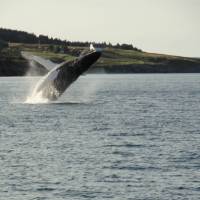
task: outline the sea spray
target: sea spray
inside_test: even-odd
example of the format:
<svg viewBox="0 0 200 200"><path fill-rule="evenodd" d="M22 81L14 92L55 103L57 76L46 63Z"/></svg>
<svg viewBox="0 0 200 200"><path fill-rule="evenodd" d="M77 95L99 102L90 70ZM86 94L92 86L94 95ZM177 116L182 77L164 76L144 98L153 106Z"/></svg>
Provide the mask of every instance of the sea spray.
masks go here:
<svg viewBox="0 0 200 200"><path fill-rule="evenodd" d="M29 91L24 102L24 103L31 104L43 103L47 103L48 101L48 99L43 98L42 94L42 90L41 92L36 92L36 89L40 83L43 79L44 78L39 77L39 80L37 77L37 81L35 81L35 77L31 77L30 74L27 73L27 77L28 75L30 79L31 79L29 83L30 84L26 86L29 87ZM32 70L33 72L33 68L31 68Z"/></svg>
<svg viewBox="0 0 200 200"><path fill-rule="evenodd" d="M43 79L43 78L40 77L40 80L36 82L34 81L35 77L33 77L33 76L38 74L38 70L36 65L34 61L34 60L30 59L34 56L27 52L23 52L22 50L21 54L29 63L29 69L26 73L25 76L27 76L32 79L31 80L29 85L27 85L29 88L29 94L27 95L25 100L24 103L29 104L35 104L44 103L48 103L48 99L42 97L42 91L40 92L36 92L36 89L37 87Z"/></svg>
<svg viewBox="0 0 200 200"><path fill-rule="evenodd" d="M66 99L70 102L88 103L94 101L98 92L104 85L104 84L101 79L97 78L97 76L95 75L84 75L86 76L81 76L80 79L77 80L76 83L72 84L68 90L66 92L64 96L65 96L65 100ZM62 100L62 97L61 98Z"/></svg>
<svg viewBox="0 0 200 200"><path fill-rule="evenodd" d="M73 103L88 103L92 102L96 100L96 96L98 92L104 85L103 81L96 75L86 75L81 77L66 90L64 94L64 98L60 97L59 102L60 103L68 103L66 102ZM42 104L49 103L50 101L42 96L42 91L38 92L36 92L37 85L39 85L42 80L42 79L36 83L31 81L32 82L32 86L31 87L30 92L24 102L24 103L29 104ZM34 89L33 87L34 84Z"/></svg>
<svg viewBox="0 0 200 200"><path fill-rule="evenodd" d="M28 96L24 103L29 104L38 104L47 103L50 101L48 99L44 98L43 99L42 92L39 92L35 94L34 93L30 96Z"/></svg>
<svg viewBox="0 0 200 200"><path fill-rule="evenodd" d="M30 87L30 93L31 94L27 95L27 97L24 103L31 104L48 103L49 101L49 100L43 97L42 92L43 91L37 92L37 89L41 82L43 81L44 77L42 78L35 84Z"/></svg>

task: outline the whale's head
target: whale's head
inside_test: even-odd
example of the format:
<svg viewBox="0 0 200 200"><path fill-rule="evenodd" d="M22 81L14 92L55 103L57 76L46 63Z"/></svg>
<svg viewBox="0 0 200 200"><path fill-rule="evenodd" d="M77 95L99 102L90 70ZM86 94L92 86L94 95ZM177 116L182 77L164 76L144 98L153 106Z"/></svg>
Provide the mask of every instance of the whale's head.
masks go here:
<svg viewBox="0 0 200 200"><path fill-rule="evenodd" d="M94 49L96 50L91 50L86 53L85 53L78 58L76 62L77 62L76 69L78 74L81 74L88 70L92 64L93 64L99 59L102 54L102 50L100 49Z"/></svg>

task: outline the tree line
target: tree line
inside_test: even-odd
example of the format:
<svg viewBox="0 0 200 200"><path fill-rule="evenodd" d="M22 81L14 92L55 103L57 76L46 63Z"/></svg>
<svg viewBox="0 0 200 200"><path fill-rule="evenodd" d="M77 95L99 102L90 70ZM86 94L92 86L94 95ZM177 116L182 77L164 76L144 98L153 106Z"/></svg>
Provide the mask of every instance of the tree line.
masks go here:
<svg viewBox="0 0 200 200"><path fill-rule="evenodd" d="M8 43L0 39L0 53L2 49L8 47Z"/></svg>
<svg viewBox="0 0 200 200"><path fill-rule="evenodd" d="M18 43L37 44L44 44L59 45L66 46L83 47L87 47L92 43L94 44L94 46L101 48L111 47L112 48L129 50L142 51L142 50L135 47L131 44L119 44L114 45L110 43L103 42L99 43L95 42L87 42L74 41L62 40L58 38L54 38L43 35L36 36L34 33L30 33L23 31L0 28L0 40L7 41L5 42Z"/></svg>

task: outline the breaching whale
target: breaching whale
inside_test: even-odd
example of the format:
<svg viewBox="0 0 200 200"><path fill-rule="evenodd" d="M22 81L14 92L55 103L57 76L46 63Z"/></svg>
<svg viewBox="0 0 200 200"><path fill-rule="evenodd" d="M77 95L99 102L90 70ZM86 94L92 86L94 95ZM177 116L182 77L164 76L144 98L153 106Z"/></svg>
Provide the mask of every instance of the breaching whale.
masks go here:
<svg viewBox="0 0 200 200"><path fill-rule="evenodd" d="M22 52L22 56L30 61L34 61L37 62L47 68L49 71L37 84L34 89L33 94L35 95L40 94L42 98L49 99L47 100L53 101L58 99L63 93L78 77L89 69L91 65L95 63L100 57L102 52L101 49L96 49L91 46L89 51L86 52L88 53L82 52L79 57L73 60L64 62L60 64L56 64L50 61L51 60L46 60L38 56L33 56L26 52Z"/></svg>

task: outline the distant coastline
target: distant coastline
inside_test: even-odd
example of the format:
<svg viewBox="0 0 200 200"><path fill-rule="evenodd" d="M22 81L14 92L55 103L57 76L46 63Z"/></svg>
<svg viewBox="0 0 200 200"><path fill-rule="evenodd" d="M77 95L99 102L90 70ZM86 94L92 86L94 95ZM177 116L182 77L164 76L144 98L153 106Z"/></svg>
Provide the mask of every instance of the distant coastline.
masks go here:
<svg viewBox="0 0 200 200"><path fill-rule="evenodd" d="M21 56L21 51L27 51L31 53L51 60L58 63L64 61L72 59L78 56L82 50L89 47L89 42L74 42L64 41L47 37L42 35L37 37L33 34L14 30L0 29L0 76L21 76L27 75L44 75L48 71L37 63L30 63ZM143 51L129 44L115 45L103 43L96 43L93 45L104 49L102 57L89 71L89 73L200 73L200 58L192 58L159 54L143 52Z"/></svg>

